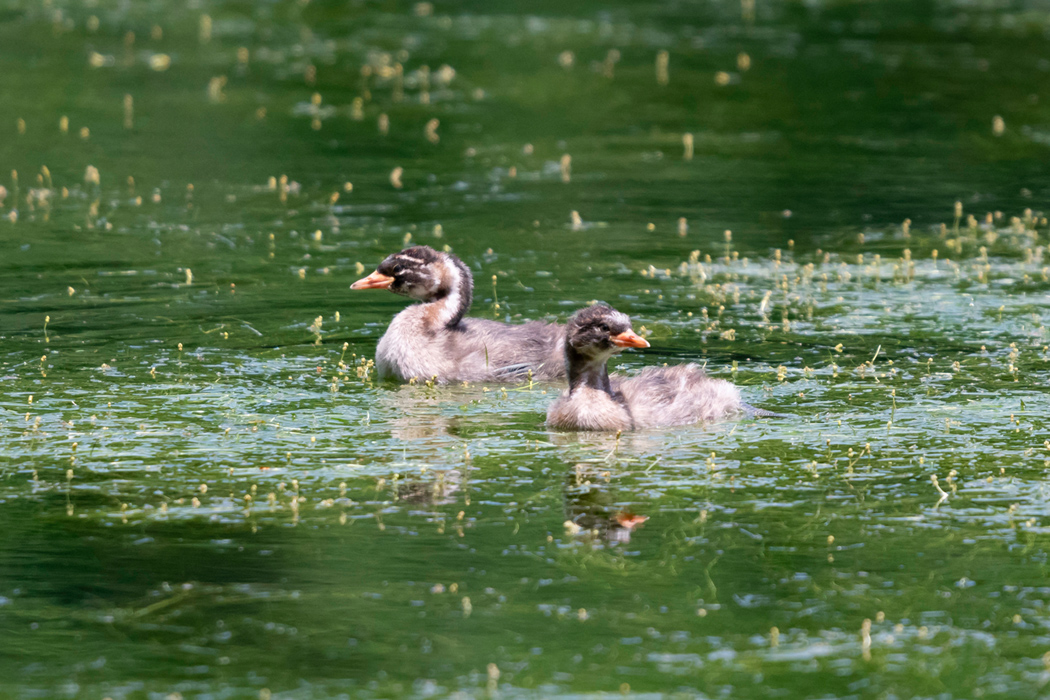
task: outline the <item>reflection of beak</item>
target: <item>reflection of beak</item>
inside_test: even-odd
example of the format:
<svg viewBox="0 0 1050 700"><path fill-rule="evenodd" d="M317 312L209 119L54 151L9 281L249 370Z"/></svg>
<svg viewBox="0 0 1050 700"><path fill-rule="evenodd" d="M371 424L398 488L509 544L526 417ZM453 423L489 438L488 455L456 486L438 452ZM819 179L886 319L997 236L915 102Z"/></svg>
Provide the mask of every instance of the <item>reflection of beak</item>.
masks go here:
<svg viewBox="0 0 1050 700"><path fill-rule="evenodd" d="M358 280L351 285L350 289L354 290L377 289L387 289L394 283L394 278L382 274L377 271L375 271L368 276Z"/></svg>
<svg viewBox="0 0 1050 700"><path fill-rule="evenodd" d="M633 331L633 330L629 329L622 333L610 337L611 342L618 347L623 347L646 348L650 347L650 343Z"/></svg>
<svg viewBox="0 0 1050 700"><path fill-rule="evenodd" d="M616 522L622 527L628 530L632 530L640 526L650 518L644 515L636 515L628 513L618 513L615 517Z"/></svg>

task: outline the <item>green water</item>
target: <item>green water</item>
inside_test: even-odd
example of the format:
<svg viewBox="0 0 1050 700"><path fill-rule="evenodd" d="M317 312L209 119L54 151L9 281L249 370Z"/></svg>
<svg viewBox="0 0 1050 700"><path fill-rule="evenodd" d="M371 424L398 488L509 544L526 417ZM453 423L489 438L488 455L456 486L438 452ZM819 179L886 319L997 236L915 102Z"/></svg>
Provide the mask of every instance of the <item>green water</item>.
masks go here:
<svg viewBox="0 0 1050 700"><path fill-rule="evenodd" d="M0 696L18 698L485 697L672 694L701 697L1014 698L1050 695L1050 493L1048 225L1040 212L1050 197L1050 14L1043 3L760 1L749 18L737 2L489 3L0 2L0 289ZM348 285L407 240L455 250L476 272L475 316L562 319L594 298L611 302L651 333L652 350L623 355L621 369L694 360L742 386L746 401L793 417L615 436L550 434L541 423L557 386L401 388L377 384L365 363L402 300L383 292L351 293ZM617 523L624 514L649 517L630 532ZM668 51L666 85L658 78L658 52Z"/></svg>

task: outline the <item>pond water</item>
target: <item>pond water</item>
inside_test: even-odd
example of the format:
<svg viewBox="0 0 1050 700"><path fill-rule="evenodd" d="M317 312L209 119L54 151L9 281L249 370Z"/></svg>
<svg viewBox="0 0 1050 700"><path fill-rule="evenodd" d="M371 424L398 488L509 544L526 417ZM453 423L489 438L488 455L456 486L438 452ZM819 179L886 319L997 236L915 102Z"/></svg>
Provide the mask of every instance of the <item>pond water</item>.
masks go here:
<svg viewBox="0 0 1050 700"><path fill-rule="evenodd" d="M2 1L0 5L0 377L0 696L18 698L559 697L601 692L709 697L1035 697L1050 691L1050 433L1047 224L1050 166L1050 13L1043 2L709 2L445 3ZM654 347L622 356L620 371L693 360L741 386L747 402L791 416L622 435L554 435L541 424L558 385L438 387L381 385L369 365L379 336L405 301L384 292L349 292L349 284L409 241L452 249L475 271L475 316L560 320L597 298L630 314Z"/></svg>

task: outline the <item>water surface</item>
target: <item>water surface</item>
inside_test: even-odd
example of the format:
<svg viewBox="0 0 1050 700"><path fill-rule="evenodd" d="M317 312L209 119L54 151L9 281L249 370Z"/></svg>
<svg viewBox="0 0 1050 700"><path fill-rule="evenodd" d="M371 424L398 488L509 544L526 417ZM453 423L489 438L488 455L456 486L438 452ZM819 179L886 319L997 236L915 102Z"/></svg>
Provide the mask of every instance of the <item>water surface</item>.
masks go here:
<svg viewBox="0 0 1050 700"><path fill-rule="evenodd" d="M0 2L0 217L0 407L0 694L11 697L217 697L570 696L600 692L718 697L1039 697L1050 677L1047 567L1050 345L1045 203L1050 195L1049 16L1041 3L896 2L630 3L401 3L67 2ZM560 320L597 298L630 313L654 347L622 356L620 370L691 360L742 386L747 402L791 416L619 436L550 434L541 422L558 385L441 387L381 385L368 364L387 322L406 302L384 292L349 293L349 284L408 241L452 249L475 271L475 316Z"/></svg>

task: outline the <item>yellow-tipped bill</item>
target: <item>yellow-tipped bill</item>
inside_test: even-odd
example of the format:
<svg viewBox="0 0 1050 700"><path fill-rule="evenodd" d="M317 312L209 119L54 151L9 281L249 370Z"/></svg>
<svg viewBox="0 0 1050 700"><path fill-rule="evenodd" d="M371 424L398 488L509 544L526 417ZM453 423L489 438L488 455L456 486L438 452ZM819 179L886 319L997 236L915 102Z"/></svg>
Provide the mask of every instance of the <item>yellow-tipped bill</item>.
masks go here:
<svg viewBox="0 0 1050 700"><path fill-rule="evenodd" d="M610 339L613 344L620 347L648 348L650 343L633 331L629 329L628 330L616 335L611 336Z"/></svg>
<svg viewBox="0 0 1050 700"><path fill-rule="evenodd" d="M373 273L353 283L350 288L353 290L378 289L387 289L394 283L394 278L380 273L375 270Z"/></svg>

